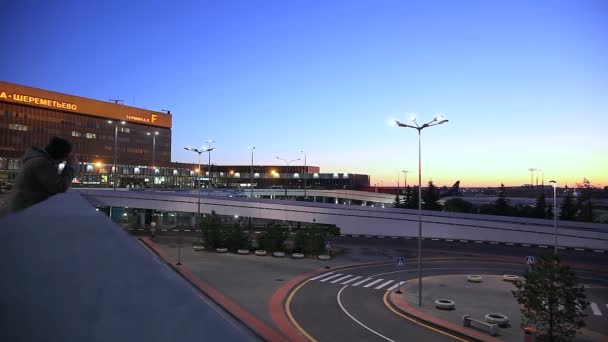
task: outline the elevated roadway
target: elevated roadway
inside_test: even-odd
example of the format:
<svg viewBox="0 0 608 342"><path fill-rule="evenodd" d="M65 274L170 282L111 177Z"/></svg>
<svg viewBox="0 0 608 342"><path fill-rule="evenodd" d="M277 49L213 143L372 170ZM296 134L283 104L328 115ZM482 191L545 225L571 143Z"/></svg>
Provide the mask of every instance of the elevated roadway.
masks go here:
<svg viewBox="0 0 608 342"><path fill-rule="evenodd" d="M249 198L209 196L202 195L200 199L201 214L213 211L220 215L249 217L298 222L312 222L338 225L343 235L364 235L402 237L418 237L418 212L414 210L335 204ZM549 246L553 245L555 231L552 220L547 220L427 211L423 211L423 237L431 239L447 239L473 241L484 241ZM80 189L79 191L95 206L123 207L197 213L199 198L195 195L163 192L119 191ZM558 233L558 246L594 250L608 250L608 225L573 222L559 222Z"/></svg>

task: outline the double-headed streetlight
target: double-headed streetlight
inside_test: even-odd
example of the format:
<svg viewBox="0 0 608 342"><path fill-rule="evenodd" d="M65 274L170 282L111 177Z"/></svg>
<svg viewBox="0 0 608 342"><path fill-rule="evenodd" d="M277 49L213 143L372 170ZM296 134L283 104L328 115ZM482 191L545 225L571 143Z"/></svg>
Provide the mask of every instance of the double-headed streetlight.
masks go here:
<svg viewBox="0 0 608 342"><path fill-rule="evenodd" d="M554 255L557 256L557 242L558 244L557 237L557 214L556 199L556 195L557 183L554 179L549 182L552 185L553 189L553 200L554 204L553 208L554 220Z"/></svg>
<svg viewBox="0 0 608 342"><path fill-rule="evenodd" d="M149 136L151 135L153 138L152 160L153 176L153 184L152 186L154 189L156 177L156 171L155 156L155 152L156 136L160 135L158 131L156 131L152 133L151 132L147 132L145 133Z"/></svg>
<svg viewBox="0 0 608 342"><path fill-rule="evenodd" d="M122 121L114 123L112 120L108 120L109 125L110 124L114 124L115 128L114 143L114 150L113 171L113 184L113 189L116 190L117 185L117 146L118 128L119 124L124 125L127 123L124 121Z"/></svg>
<svg viewBox="0 0 608 342"><path fill-rule="evenodd" d="M421 204L422 203L421 196L421 131L425 128L430 127L448 122L444 115L438 115L431 121L422 125L418 124L415 116L411 116L410 119L414 125L405 124L395 120L396 126L416 129L418 133L418 141L419 177L418 200L418 219L419 223L418 246L418 276L419 294L418 303L420 307L422 304L422 282L421 259L422 224L421 213L422 209Z"/></svg>
<svg viewBox="0 0 608 342"><path fill-rule="evenodd" d="M302 150L300 151L303 155L304 153L304 197L305 201L307 197L307 176L308 172L307 165L307 155L305 151Z"/></svg>
<svg viewBox="0 0 608 342"><path fill-rule="evenodd" d="M275 156L275 158L283 161L286 162L288 169L291 163L295 161L299 161L300 159L300 158L292 160L289 160ZM285 198L287 198L287 189L288 183L287 172L285 172Z"/></svg>
<svg viewBox="0 0 608 342"><path fill-rule="evenodd" d="M201 190L200 192L201 184L201 177L202 173L201 166L201 157L202 153L209 152L210 154L210 151L214 149L213 148L203 149L202 147L199 149L191 147L184 147L184 149L198 154L199 157L198 162L198 181L197 202L197 212L196 227L198 227L200 222L200 196Z"/></svg>
<svg viewBox="0 0 608 342"><path fill-rule="evenodd" d="M251 160L250 179L250 197L253 198L253 182L254 164L254 156L255 146L252 146L248 148L251 149Z"/></svg>

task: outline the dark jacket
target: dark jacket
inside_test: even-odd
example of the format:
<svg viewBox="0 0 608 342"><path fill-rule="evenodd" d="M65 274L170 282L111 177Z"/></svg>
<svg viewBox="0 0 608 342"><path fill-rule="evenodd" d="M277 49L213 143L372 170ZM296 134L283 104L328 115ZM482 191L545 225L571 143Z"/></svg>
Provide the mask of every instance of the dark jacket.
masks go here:
<svg viewBox="0 0 608 342"><path fill-rule="evenodd" d="M32 148L26 152L22 160L20 171L17 177L13 188L8 200L7 212L11 213L19 211L45 200L53 195L67 191L70 186L75 173L74 169L66 165L60 175L58 172L57 164L45 150L37 148Z"/></svg>

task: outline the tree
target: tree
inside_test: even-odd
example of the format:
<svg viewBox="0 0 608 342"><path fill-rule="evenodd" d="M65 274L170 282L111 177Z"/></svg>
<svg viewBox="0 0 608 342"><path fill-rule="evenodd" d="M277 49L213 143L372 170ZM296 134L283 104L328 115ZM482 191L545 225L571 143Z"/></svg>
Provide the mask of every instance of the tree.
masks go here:
<svg viewBox="0 0 608 342"><path fill-rule="evenodd" d="M574 220L575 218L576 213L576 209L573 202L573 197L571 192L567 192L561 205L559 217L560 220Z"/></svg>
<svg viewBox="0 0 608 342"><path fill-rule="evenodd" d="M524 275L524 281L518 281L514 284L517 290L512 292L517 302L521 305L522 319L521 324L522 328L535 326L539 334L539 340L554 341L570 340L576 333L578 329L584 326L583 318L587 315L583 313L588 304L583 287L578 285L573 271L567 266L561 265L558 257L553 255L541 257L531 270Z"/></svg>
<svg viewBox="0 0 608 342"><path fill-rule="evenodd" d="M204 241L204 245L207 250L209 250L220 247L225 247L220 245L223 244L222 225L220 217L213 211L210 215L206 215L201 222L201 234Z"/></svg>
<svg viewBox="0 0 608 342"><path fill-rule="evenodd" d="M578 185L580 193L577 206L578 212L577 216L577 220L582 221L593 221L593 206L591 201L591 197L593 189L590 181L585 177L582 183Z"/></svg>
<svg viewBox="0 0 608 342"><path fill-rule="evenodd" d="M451 212L471 213L472 212L474 207L472 203L460 198L451 198L444 203L444 210Z"/></svg>
<svg viewBox="0 0 608 342"><path fill-rule="evenodd" d="M261 249L271 252L279 251L283 251L283 245L287 237L287 229L278 224L268 224L265 231L261 233L258 237L258 241ZM298 229L300 226L300 222L298 222Z"/></svg>
<svg viewBox="0 0 608 342"><path fill-rule="evenodd" d="M538 218L546 218L547 216L547 209L546 198L544 193L541 193L537 199L536 198L536 203L533 214L533 217Z"/></svg>
<svg viewBox="0 0 608 342"><path fill-rule="evenodd" d="M235 222L232 226L226 226L221 229L221 233L225 242L225 246L230 252L235 252L239 249L243 249L248 247L248 240L241 228L239 223Z"/></svg>
<svg viewBox="0 0 608 342"><path fill-rule="evenodd" d="M413 189L409 186L407 186L406 189L404 198L403 203L403 207L409 209L418 209L418 194L414 193Z"/></svg>
<svg viewBox="0 0 608 342"><path fill-rule="evenodd" d="M495 215L501 215L505 216L509 214L509 211L510 207L506 198L506 193L505 188L503 183L501 183L501 187L498 191L498 197L494 204Z"/></svg>
<svg viewBox="0 0 608 342"><path fill-rule="evenodd" d="M397 194L395 198L393 203L393 207L398 208L399 208L403 207L403 203L400 198L399 194Z"/></svg>
<svg viewBox="0 0 608 342"><path fill-rule="evenodd" d="M433 181L429 181L427 190L423 194L423 198L424 204L423 202L422 208L426 210L440 210L441 206L438 201L440 197L439 192L437 188L433 183Z"/></svg>

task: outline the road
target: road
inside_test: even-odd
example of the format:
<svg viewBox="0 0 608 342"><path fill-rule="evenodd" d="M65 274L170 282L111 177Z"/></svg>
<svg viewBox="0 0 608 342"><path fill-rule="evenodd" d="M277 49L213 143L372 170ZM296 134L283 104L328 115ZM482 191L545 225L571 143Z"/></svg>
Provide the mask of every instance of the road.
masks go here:
<svg viewBox="0 0 608 342"><path fill-rule="evenodd" d="M287 304L295 322L314 340L321 341L349 340L356 341L401 341L408 340L431 341L447 341L462 340L456 336L449 336L422 326L407 319L392 311L384 300L388 289L394 289L399 281L417 278L417 269L415 263L398 270L394 265L379 265L337 270L326 276L312 277L293 292ZM523 263L519 264L511 264L483 261L484 260L462 262L445 260L433 262L423 262L423 277L436 275L455 274L516 274L521 275L526 267ZM607 335L606 325L608 316L608 274L600 274L592 272L577 272L582 282L591 286L587 290L588 300L596 305L601 315L595 314L592 309L588 309L587 329Z"/></svg>

